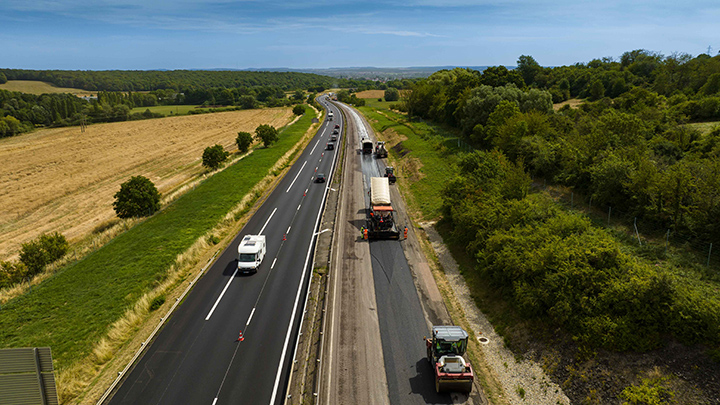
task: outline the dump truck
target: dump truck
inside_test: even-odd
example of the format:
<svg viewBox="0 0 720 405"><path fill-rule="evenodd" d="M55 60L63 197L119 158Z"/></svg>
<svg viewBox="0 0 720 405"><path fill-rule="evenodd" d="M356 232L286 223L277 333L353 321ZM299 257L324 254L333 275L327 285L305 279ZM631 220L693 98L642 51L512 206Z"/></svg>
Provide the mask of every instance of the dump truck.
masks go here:
<svg viewBox="0 0 720 405"><path fill-rule="evenodd" d="M372 177L370 195L371 197L370 206L367 211L367 235L368 239L399 239L400 233L394 218L394 211L391 204L389 183L387 177Z"/></svg>
<svg viewBox="0 0 720 405"><path fill-rule="evenodd" d="M385 142L383 141L378 141L376 144L375 148L375 152L376 158L385 158L388 156L388 152L386 148L385 147Z"/></svg>
<svg viewBox="0 0 720 405"><path fill-rule="evenodd" d="M427 349L427 358L434 371L436 392L458 392L471 393L474 379L474 373L471 364L461 357L466 353L469 335L465 330L458 326L432 326L432 338L424 338Z"/></svg>
<svg viewBox="0 0 720 405"><path fill-rule="evenodd" d="M361 146L363 154L372 154L373 150L373 141L368 138L365 138L361 139Z"/></svg>
<svg viewBox="0 0 720 405"><path fill-rule="evenodd" d="M266 239L264 235L245 235L238 247L237 267L239 271L243 273L252 272L256 272L264 257L266 252Z"/></svg>

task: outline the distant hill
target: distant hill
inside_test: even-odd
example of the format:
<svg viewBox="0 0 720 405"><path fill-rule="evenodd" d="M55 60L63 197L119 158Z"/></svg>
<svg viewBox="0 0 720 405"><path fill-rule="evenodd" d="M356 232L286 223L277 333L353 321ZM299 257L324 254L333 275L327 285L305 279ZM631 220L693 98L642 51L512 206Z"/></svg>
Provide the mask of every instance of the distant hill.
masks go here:
<svg viewBox="0 0 720 405"><path fill-rule="evenodd" d="M468 68L480 71L484 70L489 66L457 66L449 65L447 66L402 67L341 67L321 69L314 69L310 68L304 69L280 68L259 68L241 69L248 71L290 72L311 73L338 78L379 80L386 80L416 78L425 78L438 71L446 69L450 70L457 67ZM514 67L506 66L510 69L514 69Z"/></svg>

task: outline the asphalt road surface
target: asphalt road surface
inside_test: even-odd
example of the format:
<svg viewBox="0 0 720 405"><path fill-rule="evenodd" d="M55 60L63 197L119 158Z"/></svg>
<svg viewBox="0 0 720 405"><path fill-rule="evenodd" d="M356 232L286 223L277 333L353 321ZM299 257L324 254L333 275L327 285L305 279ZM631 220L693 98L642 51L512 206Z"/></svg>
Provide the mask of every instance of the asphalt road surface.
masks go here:
<svg viewBox="0 0 720 405"><path fill-rule="evenodd" d="M197 284L130 372L108 402L112 404L278 404L284 401L289 367L303 310L311 264L310 257L315 239L314 235L330 178L327 183L314 183L316 171L331 176L336 156L336 150L324 150L335 124L342 124L342 116L336 107L328 103L335 116L332 122L325 121L296 162L255 214ZM248 275L237 274L237 246L245 234L265 234L267 242L267 253L257 273Z"/></svg>
<svg viewBox="0 0 720 405"><path fill-rule="evenodd" d="M323 370L330 381L324 388L323 403L451 404L456 403L482 403L478 395L468 397L462 394L436 394L433 371L427 360L423 337L428 335L431 324L449 320L431 276L414 274L411 270L403 247L405 240L373 240L368 243L357 238L351 242L361 246L343 246L351 252L337 266L341 281L339 293L334 294L337 321L333 326L339 330L330 332L333 337L329 356L330 370ZM360 139L366 137L374 138L372 131L357 112L343 105L348 121L348 157L352 162L345 171L356 171L361 179L353 187L362 189L362 198L353 197L354 209L345 210L347 218L339 218L337 222L346 221L358 234L365 215L364 210L369 204L370 177L381 177L385 167L384 160L355 152ZM346 267L355 266L357 271L367 270L355 262L365 260L371 263L372 284L357 281L349 282L352 276L342 275ZM358 332L368 334L363 328L378 327L379 337L367 336L361 339L352 335ZM417 276L423 278L418 284L426 287L421 296L433 298L421 304L416 283ZM397 191L392 189L393 206L397 209L404 206ZM365 320L353 320L366 310L367 305L375 316L365 315ZM355 308L345 309L349 300L364 302ZM355 380L354 390L349 389L343 384L344 380ZM362 252L364 244L369 258L356 257L358 251ZM382 378L376 375L383 371L380 367L372 365L381 361L386 375ZM338 364L350 363L349 370L338 369ZM410 223L397 223L401 229ZM407 215L395 215L407 221ZM353 276L368 279L370 275ZM383 384L384 391L375 386Z"/></svg>

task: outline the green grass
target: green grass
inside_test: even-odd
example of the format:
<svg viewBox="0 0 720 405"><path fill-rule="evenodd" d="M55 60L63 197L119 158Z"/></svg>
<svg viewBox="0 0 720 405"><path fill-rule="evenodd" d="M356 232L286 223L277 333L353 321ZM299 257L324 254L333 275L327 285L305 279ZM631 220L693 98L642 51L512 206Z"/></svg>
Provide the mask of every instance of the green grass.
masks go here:
<svg viewBox="0 0 720 405"><path fill-rule="evenodd" d="M93 346L106 332L109 326L115 321L145 293L162 281L169 266L173 264L177 255L190 247L198 238L211 229L263 178L282 155L298 142L311 124L312 115L308 113L295 123L281 132L280 141L269 148L259 147L244 159L211 177L157 214L119 236L100 249L76 263L70 265L24 295L10 301L0 309L0 348L17 347L51 346L57 367L60 369L89 354Z"/></svg>
<svg viewBox="0 0 720 405"><path fill-rule="evenodd" d="M163 106L138 107L131 109L131 114L138 113L143 113L148 109L152 112L162 114L166 116L173 115L186 115L190 111L195 109L196 105L161 105Z"/></svg>
<svg viewBox="0 0 720 405"><path fill-rule="evenodd" d="M697 130L703 134L703 135L708 133L712 131L713 129L719 125L720 125L720 121L715 121L711 122L705 122L693 123L687 124L687 126Z"/></svg>
<svg viewBox="0 0 720 405"><path fill-rule="evenodd" d="M404 157L416 158L423 164L419 170L421 179L410 182L409 189L414 198L410 201L414 208L419 209L425 220L439 219L442 201L441 192L447 180L452 177L453 165L457 160L457 137L439 127L422 122L416 122L408 123L405 115L395 113L389 110L377 110L370 106L358 108L368 119L376 133L380 134L387 129L391 129L399 134L405 135L408 139L402 142L403 149L410 151ZM391 143L389 152L396 159L401 158ZM380 106L387 102L374 102ZM398 173L400 177L407 173Z"/></svg>

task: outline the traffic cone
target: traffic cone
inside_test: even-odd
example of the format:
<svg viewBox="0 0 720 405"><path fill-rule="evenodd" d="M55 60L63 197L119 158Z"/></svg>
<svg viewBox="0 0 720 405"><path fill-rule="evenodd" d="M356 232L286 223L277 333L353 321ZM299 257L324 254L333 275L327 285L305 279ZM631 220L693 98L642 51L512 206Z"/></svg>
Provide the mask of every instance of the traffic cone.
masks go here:
<svg viewBox="0 0 720 405"><path fill-rule="evenodd" d="M283 237L283 241L286 241L286 234L284 234Z"/></svg>
<svg viewBox="0 0 720 405"><path fill-rule="evenodd" d="M244 341L244 339L242 331L240 331L238 339L237 338L236 342L240 342Z"/></svg>

